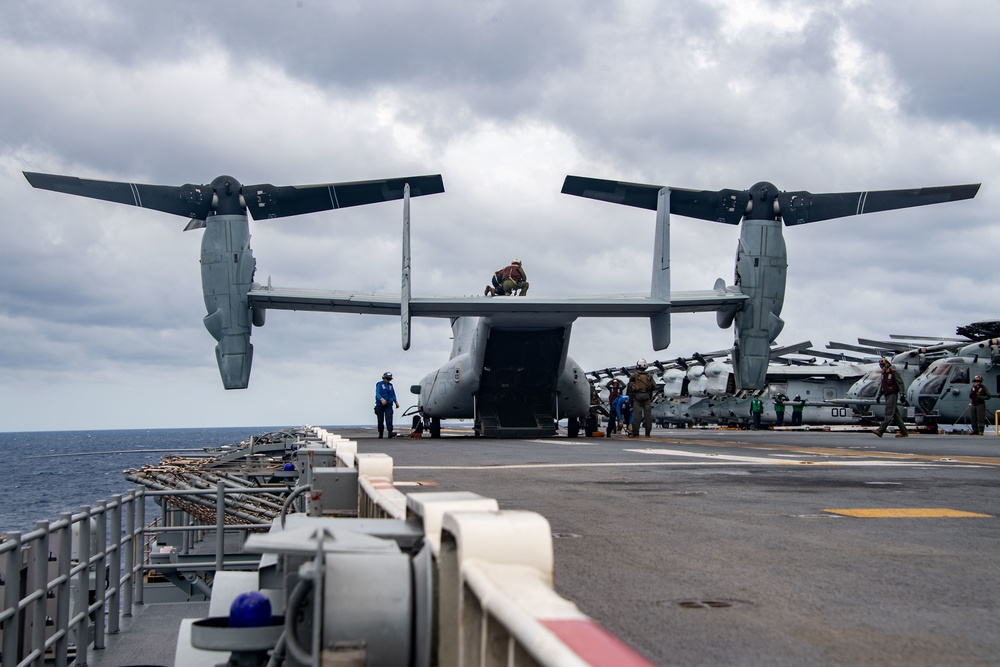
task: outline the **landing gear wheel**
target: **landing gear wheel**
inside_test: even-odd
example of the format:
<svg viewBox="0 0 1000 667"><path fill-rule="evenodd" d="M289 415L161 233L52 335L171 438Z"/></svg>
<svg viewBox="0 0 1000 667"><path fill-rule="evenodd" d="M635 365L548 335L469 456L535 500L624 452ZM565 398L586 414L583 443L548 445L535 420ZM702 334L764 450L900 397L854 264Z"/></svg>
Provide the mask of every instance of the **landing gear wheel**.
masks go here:
<svg viewBox="0 0 1000 667"><path fill-rule="evenodd" d="M440 418L435 417L430 419L429 427L428 428L431 438L441 438L441 422Z"/></svg>
<svg viewBox="0 0 1000 667"><path fill-rule="evenodd" d="M574 417L569 417L567 424L567 437L571 438L575 438L579 437L580 429L580 422L578 418Z"/></svg>

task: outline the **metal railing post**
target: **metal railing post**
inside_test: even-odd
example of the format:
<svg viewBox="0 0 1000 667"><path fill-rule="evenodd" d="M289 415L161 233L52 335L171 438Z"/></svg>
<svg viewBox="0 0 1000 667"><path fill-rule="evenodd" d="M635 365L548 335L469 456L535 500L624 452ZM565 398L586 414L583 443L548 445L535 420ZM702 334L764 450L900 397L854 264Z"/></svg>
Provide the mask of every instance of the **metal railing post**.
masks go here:
<svg viewBox="0 0 1000 667"><path fill-rule="evenodd" d="M136 532L135 525L136 514L135 509L135 494L131 492L125 495L126 510L125 525L126 533L122 542L122 548L124 552L125 563L124 568L123 596L122 600L123 614L126 618L132 616L133 591L135 579L135 536Z"/></svg>
<svg viewBox="0 0 1000 667"><path fill-rule="evenodd" d="M94 649L104 649L106 627L105 610L107 586L107 516L106 501L100 500L97 504L98 509L97 516L97 552L95 562L95 603L98 607L95 614L94 624L95 628Z"/></svg>
<svg viewBox="0 0 1000 667"><path fill-rule="evenodd" d="M89 620L89 607L90 543L90 506L80 506L83 517L80 523L80 529L78 547L78 561L81 567L78 572L77 589L77 612L80 618L76 634L76 665L87 665L87 657L89 642L90 627Z"/></svg>
<svg viewBox="0 0 1000 667"><path fill-rule="evenodd" d="M145 487L141 487L137 490L136 499L136 514L139 527L138 532L133 534L133 551L140 563L135 582L135 604L144 604L145 545L146 540L145 519Z"/></svg>
<svg viewBox="0 0 1000 667"><path fill-rule="evenodd" d="M216 572L221 572L224 568L224 555L225 551L224 538L225 512L225 484L221 479L217 482L216 497L216 558L215 560Z"/></svg>
<svg viewBox="0 0 1000 667"><path fill-rule="evenodd" d="M48 520L36 521L36 530L42 531L42 535L29 547L34 551L33 565L34 569L34 580L32 584L34 591L40 594L40 598L31 603L31 645L27 648L31 651L38 651L38 655L32 662L40 667L44 667L45 661L45 639L47 608L47 599L49 540L49 524Z"/></svg>
<svg viewBox="0 0 1000 667"><path fill-rule="evenodd" d="M122 545L121 514L122 495L114 494L112 500L109 517L109 532L108 546L111 551L110 556L110 571L108 579L112 586L108 596L106 609L108 620L108 633L115 634L119 632L121 611L120 599L121 581L121 549Z"/></svg>
<svg viewBox="0 0 1000 667"><path fill-rule="evenodd" d="M11 612L11 616L3 621L2 667L13 667L18 664L18 640L20 633L20 621L18 609L19 603L21 559L21 532L12 532L7 534L7 542L14 543L14 548L7 552L6 562L4 571L5 581L4 607L6 612Z"/></svg>
<svg viewBox="0 0 1000 667"><path fill-rule="evenodd" d="M56 589L57 600L56 619L56 628L64 632L55 643L55 667L65 667L68 663L69 629L69 620L71 600L72 538L73 521L71 512L60 514L60 523L65 524L61 529L59 535L59 545L58 566L60 582Z"/></svg>

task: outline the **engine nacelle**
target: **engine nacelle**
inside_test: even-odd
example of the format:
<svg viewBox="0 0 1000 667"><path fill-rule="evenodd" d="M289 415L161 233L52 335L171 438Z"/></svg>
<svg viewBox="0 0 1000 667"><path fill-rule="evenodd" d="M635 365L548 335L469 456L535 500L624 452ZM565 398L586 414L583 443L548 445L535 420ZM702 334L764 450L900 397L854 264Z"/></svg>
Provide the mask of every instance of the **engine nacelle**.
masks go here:
<svg viewBox="0 0 1000 667"><path fill-rule="evenodd" d="M249 244L249 227L246 215L216 215L207 217L202 243L201 258L202 283L207 314L203 321L207 330L217 340L216 357L225 389L241 389L248 387L253 351L250 341L251 325L251 312L247 298L253 279L255 263Z"/></svg>
<svg viewBox="0 0 1000 667"><path fill-rule="evenodd" d="M770 344L776 339L785 324L779 316L782 308L786 282L787 256L780 220L743 220L736 261L735 281L740 290L750 298L735 316L735 340L733 352L733 361L736 389L762 389L766 384L766 376L770 355Z"/></svg>

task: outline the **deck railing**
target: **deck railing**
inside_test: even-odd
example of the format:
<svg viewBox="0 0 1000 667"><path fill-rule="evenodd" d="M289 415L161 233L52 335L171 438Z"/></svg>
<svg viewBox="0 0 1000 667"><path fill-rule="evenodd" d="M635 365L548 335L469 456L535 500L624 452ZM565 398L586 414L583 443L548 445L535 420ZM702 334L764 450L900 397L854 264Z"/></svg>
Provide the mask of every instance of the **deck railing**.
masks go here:
<svg viewBox="0 0 1000 667"><path fill-rule="evenodd" d="M214 489L150 490L143 488L82 508L76 513L62 513L57 521L37 521L34 531L8 533L0 544L0 589L4 603L0 615L0 667L54 664L59 667L87 665L88 649L104 649L106 635L118 633L122 618L131 616L132 605L144 603L145 571L219 571L226 568L224 532L252 528L246 524L226 524L226 496L285 493L288 487L228 488L221 480ZM159 525L145 523L146 498L163 496L166 502L175 495L188 502L207 496L215 496L215 524ZM168 554L157 562L151 562L151 546L156 535L181 533L185 553L193 535L210 530L215 532L215 559L174 559ZM244 561L233 567L257 567Z"/></svg>

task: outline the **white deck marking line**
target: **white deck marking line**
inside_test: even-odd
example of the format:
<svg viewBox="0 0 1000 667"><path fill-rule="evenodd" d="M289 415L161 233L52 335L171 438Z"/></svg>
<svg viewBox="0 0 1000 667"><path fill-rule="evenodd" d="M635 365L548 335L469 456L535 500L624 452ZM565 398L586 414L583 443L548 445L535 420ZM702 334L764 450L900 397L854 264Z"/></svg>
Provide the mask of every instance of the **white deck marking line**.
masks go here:
<svg viewBox="0 0 1000 667"><path fill-rule="evenodd" d="M984 467L973 464L938 464L927 462L865 461L831 462L816 463L805 461L801 465L796 462L762 459L749 461L727 461L723 460L707 461L655 461L625 462L505 464L491 465L402 465L394 466L394 470L477 470L587 468L709 466L732 467L764 464L786 466L797 466L803 469L825 467L898 467L905 468L938 467L949 465L953 467Z"/></svg>
<svg viewBox="0 0 1000 667"><path fill-rule="evenodd" d="M696 458L717 460L737 462L790 465L809 463L815 463L804 459L777 459L770 457L758 457L734 455L728 455L713 453L697 453L680 450L662 449L626 449L625 451L642 454L648 454L672 456L682 456Z"/></svg>

